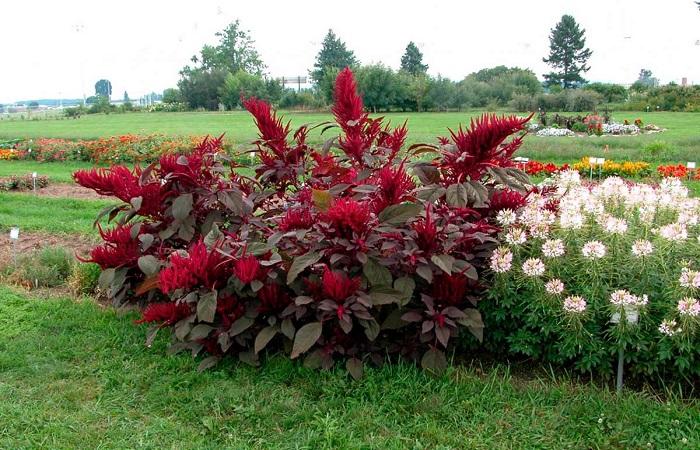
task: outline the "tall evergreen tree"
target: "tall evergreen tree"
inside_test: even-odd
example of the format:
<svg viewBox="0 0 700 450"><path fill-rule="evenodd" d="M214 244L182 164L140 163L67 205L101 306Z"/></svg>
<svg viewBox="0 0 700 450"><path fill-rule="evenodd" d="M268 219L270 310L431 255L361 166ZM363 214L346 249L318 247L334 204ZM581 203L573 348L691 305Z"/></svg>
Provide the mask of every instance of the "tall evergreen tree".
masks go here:
<svg viewBox="0 0 700 450"><path fill-rule="evenodd" d="M314 68L310 73L311 77L316 84L320 83L324 80L324 76L330 71L334 70L340 70L346 67L351 67L356 66L358 62L353 52L347 48L344 42L339 39L330 28L322 43L322 47L317 56Z"/></svg>
<svg viewBox="0 0 700 450"><path fill-rule="evenodd" d="M95 84L95 95L97 96L110 97L112 93L112 86L110 81L106 79L99 79Z"/></svg>
<svg viewBox="0 0 700 450"><path fill-rule="evenodd" d="M591 69L586 64L592 54L591 50L585 47L585 29L580 29L573 16L563 15L560 21L552 30L549 38L550 44L550 52L548 57L542 60L553 67L554 71L544 75L547 86L558 85L566 89L572 88L587 81L580 74Z"/></svg>
<svg viewBox="0 0 700 450"><path fill-rule="evenodd" d="M407 46L404 54L401 59L401 69L413 75L416 75L426 73L428 66L422 62L423 55L415 44L411 41Z"/></svg>

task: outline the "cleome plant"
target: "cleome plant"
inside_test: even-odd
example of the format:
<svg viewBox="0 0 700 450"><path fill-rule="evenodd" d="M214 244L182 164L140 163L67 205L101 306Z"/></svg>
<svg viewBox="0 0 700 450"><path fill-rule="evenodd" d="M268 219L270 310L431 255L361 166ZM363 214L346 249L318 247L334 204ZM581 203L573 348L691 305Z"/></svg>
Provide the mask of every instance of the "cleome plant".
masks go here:
<svg viewBox="0 0 700 450"><path fill-rule="evenodd" d="M493 277L487 300L481 303L488 332L485 340L492 351L536 358L549 363L569 366L583 373L612 374L615 370L616 356L622 351L628 371L638 376L669 380L686 380L697 386L700 372L700 199L689 197L687 188L676 178L666 178L657 186L626 181L618 177L609 177L599 184L587 184L576 170L565 170L550 178L527 198L527 204L519 210L501 211L496 219L503 229L499 237L505 243L493 253L490 261Z"/></svg>
<svg viewBox="0 0 700 450"><path fill-rule="evenodd" d="M500 229L495 219L501 210L516 210L525 205L529 187L527 175L515 167L511 157L521 144L528 118L484 116L436 143L403 147L408 131L405 123L395 128L366 113L351 70L345 68L336 78L333 112L336 123L317 126L340 132L318 149L307 144L307 135L314 127L304 126L294 131L265 102L249 97L242 103L252 115L260 134L252 149L259 162L251 179L236 172L237 166L221 149L221 138L207 138L185 155L169 154L141 170L119 165L75 172L76 183L122 201L102 212L115 226L99 231L104 241L84 259L101 266L100 285L117 306L131 301L144 304L142 322L150 324L147 343L163 328L172 330L172 350L206 354L199 366L203 370L229 355L256 366L262 352L280 352L303 360L306 366L327 368L341 362L353 377L361 377L365 363L381 364L390 356L417 360L429 371L440 372L447 364L446 354L462 331L482 338L483 323L477 307L487 285L483 278ZM433 159L410 162L417 154L433 153Z"/></svg>

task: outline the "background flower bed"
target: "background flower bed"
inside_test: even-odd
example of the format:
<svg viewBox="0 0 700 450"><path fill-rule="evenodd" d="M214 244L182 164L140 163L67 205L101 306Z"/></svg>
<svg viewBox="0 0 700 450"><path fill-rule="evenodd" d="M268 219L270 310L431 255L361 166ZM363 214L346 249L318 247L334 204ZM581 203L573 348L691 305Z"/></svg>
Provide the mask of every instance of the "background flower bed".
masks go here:
<svg viewBox="0 0 700 450"><path fill-rule="evenodd" d="M33 160L44 162L67 161L85 161L114 164L127 162L131 163L150 162L158 160L163 155L188 153L204 138L199 136L181 137L155 134L149 135L134 135L130 134L89 140L71 140L56 138L41 138L34 140L25 140L15 141L10 148L0 149L0 159ZM232 148L222 140L222 151L230 153Z"/></svg>
<svg viewBox="0 0 700 450"><path fill-rule="evenodd" d="M487 347L496 352L530 356L549 363L572 366L580 372L612 374L619 348L624 348L627 367L633 374L667 379L684 379L696 384L700 373L700 305L697 298L700 291L700 200L688 197L687 191L677 179L665 179L658 188L626 182L616 177L607 178L601 185L582 186L578 172L566 171L559 174L554 185L528 198L528 206L516 212L502 213L500 218L505 227L502 237L507 245L494 253L491 266L495 274L488 302L481 302L485 318ZM636 317L637 324L628 323Z"/></svg>
<svg viewBox="0 0 700 450"><path fill-rule="evenodd" d="M41 175L36 177L36 180L33 179L32 174L26 174L28 175L20 176L0 177L0 191L25 190L29 190L33 189L35 184L38 189L47 187L49 183L48 177Z"/></svg>
<svg viewBox="0 0 700 450"><path fill-rule="evenodd" d="M405 150L405 159L426 151L438 154L432 161L410 164L417 181L408 175L409 163L399 157L407 132L406 124L393 128L365 114L351 71L345 69L336 80L334 113L341 134L316 151L306 143L307 126L293 133L264 102L249 98L245 103L261 134L255 145L259 163L251 180L223 167L221 139L205 140L189 155L163 155L156 164L132 172L124 166L76 172L75 181L104 195L117 196L123 203L103 213L119 220L116 228L100 231L105 243L92 251L89 259L102 267L101 285L117 304L135 300L147 301L142 321L152 323L149 342L161 328L173 328L174 349L208 353L200 366L206 368L228 354L255 365L262 349L282 351L294 358L305 355L305 365L326 368L341 360L353 376L360 376L365 361L383 362L388 354L420 360L424 367L438 372L446 366L445 350L463 328L480 338L483 326L476 305L485 287L480 275L495 243L494 215L501 209L521 206L528 177L513 166L512 155L522 143L522 135L506 142L506 137L521 131L529 118L483 116L466 130L460 127L438 145L414 145Z"/></svg>

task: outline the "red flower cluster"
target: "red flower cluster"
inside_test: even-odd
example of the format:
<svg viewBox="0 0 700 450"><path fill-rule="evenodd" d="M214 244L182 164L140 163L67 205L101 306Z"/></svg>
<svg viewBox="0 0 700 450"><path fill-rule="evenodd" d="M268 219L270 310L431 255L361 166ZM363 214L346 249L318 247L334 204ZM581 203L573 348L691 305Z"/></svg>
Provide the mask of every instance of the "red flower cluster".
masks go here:
<svg viewBox="0 0 700 450"><path fill-rule="evenodd" d="M334 201L323 217L333 230L336 235L352 240L354 234L359 236L369 231L368 225L371 217L370 210L366 204L347 198L342 198Z"/></svg>
<svg viewBox="0 0 700 450"><path fill-rule="evenodd" d="M660 176L665 177L669 177L686 178L690 176L696 180L700 180L700 170L688 169L687 166L680 164L676 165L659 165L657 168L657 172Z"/></svg>
<svg viewBox="0 0 700 450"><path fill-rule="evenodd" d="M91 251L89 259L78 258L84 262L92 262L98 264L103 270L109 268L115 268L123 266L133 266L141 255L141 251L138 240L131 235L135 231L131 225L119 225L112 229L105 231L98 226L100 235L105 243L96 247Z"/></svg>
<svg viewBox="0 0 700 450"><path fill-rule="evenodd" d="M200 285L214 290L224 281L227 268L227 263L222 254L215 249L209 250L201 240L191 245L186 255L182 255L178 252L173 253L170 258L170 266L162 270L159 275L159 285L161 290L166 293L170 293L178 289L188 290Z"/></svg>
<svg viewBox="0 0 700 450"><path fill-rule="evenodd" d="M358 277L349 278L346 274L337 271L333 271L326 266L322 278L322 288L325 296L339 303L343 303L347 298L355 294L359 288L362 280Z"/></svg>
<svg viewBox="0 0 700 450"><path fill-rule="evenodd" d="M172 325L191 314L191 308L187 303L181 302L160 302L158 303L151 303L145 308L142 315L142 319L137 321L136 323L147 323L158 322L164 325Z"/></svg>
<svg viewBox="0 0 700 450"><path fill-rule="evenodd" d="M529 120L531 116L526 118L519 118L515 116L503 117L485 114L475 120L472 118L469 130L465 130L460 126L457 132L450 130L453 146L447 146L442 152L442 160L440 166L447 182L456 183L471 180L479 181L487 168L509 165L513 153L518 149L522 142L522 137L516 138L508 143L503 144L507 138L517 132L524 130L524 126Z"/></svg>
<svg viewBox="0 0 700 450"><path fill-rule="evenodd" d="M565 164L558 166L552 163L543 163L535 160L531 160L526 163L518 163L517 166L518 167L529 175L537 176L540 175L551 175L560 171L567 170L570 168L569 164Z"/></svg>

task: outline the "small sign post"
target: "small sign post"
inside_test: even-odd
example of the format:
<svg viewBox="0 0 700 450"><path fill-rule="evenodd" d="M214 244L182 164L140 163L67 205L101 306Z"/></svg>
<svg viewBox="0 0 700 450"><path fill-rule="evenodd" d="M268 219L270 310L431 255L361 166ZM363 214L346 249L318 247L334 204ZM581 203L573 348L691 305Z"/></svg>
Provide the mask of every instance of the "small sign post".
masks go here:
<svg viewBox="0 0 700 450"><path fill-rule="evenodd" d="M595 157L589 157L589 165L590 171L589 176L589 180L592 181L593 173L593 168L597 163L597 158Z"/></svg>
<svg viewBox="0 0 700 450"><path fill-rule="evenodd" d="M601 179L602 175L602 168L604 164L605 160L605 158L597 158L598 170L598 174L599 180Z"/></svg>
<svg viewBox="0 0 700 450"><path fill-rule="evenodd" d="M624 361L624 345L619 348L618 353L617 375L616 380L616 392L621 393L623 385ZM623 307L627 323L633 326L637 324L639 319L639 310L633 306L625 306ZM611 316L611 323L616 324L620 324L622 312L618 311Z"/></svg>
<svg viewBox="0 0 700 450"><path fill-rule="evenodd" d="M688 179L691 179L693 175L690 173L696 169L696 162L689 162L691 161L687 162L688 175Z"/></svg>
<svg viewBox="0 0 700 450"><path fill-rule="evenodd" d="M13 262L16 264L17 260L17 256L16 243L19 239L19 231L20 233L19 227L14 227L10 229L10 239L12 243Z"/></svg>
<svg viewBox="0 0 700 450"><path fill-rule="evenodd" d="M32 174L33 190L34 194L37 195L37 172L33 172Z"/></svg>

